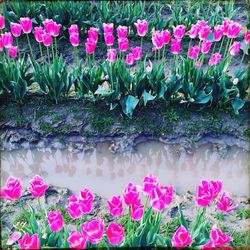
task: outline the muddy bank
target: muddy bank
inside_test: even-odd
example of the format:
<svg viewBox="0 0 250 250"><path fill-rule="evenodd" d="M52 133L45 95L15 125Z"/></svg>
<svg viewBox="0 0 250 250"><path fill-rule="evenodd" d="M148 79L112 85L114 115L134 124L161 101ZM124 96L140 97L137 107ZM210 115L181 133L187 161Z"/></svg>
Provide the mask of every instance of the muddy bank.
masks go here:
<svg viewBox="0 0 250 250"><path fill-rule="evenodd" d="M202 109L198 106L193 107L178 103L167 106L162 103L157 103L151 106L142 107L135 112L132 120L122 115L120 109L110 111L108 106L102 103L92 104L79 100L70 99L55 106L49 99L43 97L31 95L27 99L21 111L17 104L10 102L2 102L0 110L1 150L11 150L21 148L42 148L49 147L57 149L67 149L71 151L83 151L93 147L97 142L107 141L111 142L110 150L113 152L123 152L128 150L132 150L134 146L143 141L148 140L158 140L165 143L182 143L185 148L189 148L195 143L201 143L212 142L220 144L225 144L229 146L236 145L247 150L249 149L249 103L247 103L238 116L229 111L220 110L215 107Z"/></svg>

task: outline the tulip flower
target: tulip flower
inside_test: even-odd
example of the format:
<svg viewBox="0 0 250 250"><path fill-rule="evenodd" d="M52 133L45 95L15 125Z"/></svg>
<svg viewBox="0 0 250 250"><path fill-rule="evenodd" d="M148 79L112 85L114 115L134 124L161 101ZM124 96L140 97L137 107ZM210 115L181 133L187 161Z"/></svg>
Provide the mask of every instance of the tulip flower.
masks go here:
<svg viewBox="0 0 250 250"><path fill-rule="evenodd" d="M70 35L74 33L79 33L79 30L77 25L73 24L74 25L71 25L68 29L69 36Z"/></svg>
<svg viewBox="0 0 250 250"><path fill-rule="evenodd" d="M103 29L104 33L113 33L114 28L114 24L112 23L103 23Z"/></svg>
<svg viewBox="0 0 250 250"><path fill-rule="evenodd" d="M241 42L235 41L229 49L229 51L230 55L235 56L239 53L241 45Z"/></svg>
<svg viewBox="0 0 250 250"><path fill-rule="evenodd" d="M143 185L143 192L146 194L150 194L151 190L158 186L158 178L155 176L151 174L149 176L148 174L145 178L144 176Z"/></svg>
<svg viewBox="0 0 250 250"><path fill-rule="evenodd" d="M161 211L165 208L165 204L163 199L163 195L160 188L156 187L155 188L151 190L149 198L150 203L153 209L157 211Z"/></svg>
<svg viewBox="0 0 250 250"><path fill-rule="evenodd" d="M232 203L229 195L227 192L224 192L221 197L217 202L217 208L222 211L228 213L229 213L234 210L238 207L238 204L236 202Z"/></svg>
<svg viewBox="0 0 250 250"><path fill-rule="evenodd" d="M45 21L43 21L43 24L45 28L45 30L50 36L57 37L59 35L61 26L62 25L58 24L51 19L45 19Z"/></svg>
<svg viewBox="0 0 250 250"><path fill-rule="evenodd" d="M222 23L224 30L223 31L223 35L227 35L228 29L230 27L228 26L234 22L227 18L223 21L223 25Z"/></svg>
<svg viewBox="0 0 250 250"><path fill-rule="evenodd" d="M202 247L203 249L207 249L223 247L229 243L233 240L231 237L224 233L214 225L210 233L210 242L209 242Z"/></svg>
<svg viewBox="0 0 250 250"><path fill-rule="evenodd" d="M97 219L99 220L94 220L89 222L89 221L84 222L81 226L81 228L82 234L86 236L88 241L90 241L91 244L98 244L102 239L104 232L104 220L102 219Z"/></svg>
<svg viewBox="0 0 250 250"><path fill-rule="evenodd" d="M90 190L86 188L82 190L81 189L80 196L80 200L79 200L83 214L90 213L92 211L93 207L93 202L94 196Z"/></svg>
<svg viewBox="0 0 250 250"><path fill-rule="evenodd" d="M174 32L172 33L174 33L174 37L177 39L182 39L185 34L186 28L186 26L184 25L179 25L174 28Z"/></svg>
<svg viewBox="0 0 250 250"><path fill-rule="evenodd" d="M2 34L2 42L4 47L6 48L10 48L12 46L13 42L13 38L10 32L4 32L6 33Z"/></svg>
<svg viewBox="0 0 250 250"><path fill-rule="evenodd" d="M148 24L146 20L142 20L138 19L136 23L133 24L136 26L137 32L140 37L144 37L146 34L148 30Z"/></svg>
<svg viewBox="0 0 250 250"><path fill-rule="evenodd" d="M115 223L113 223L113 222L109 224L107 230L106 229L106 233L108 240L108 242L112 245L118 245L122 243L124 236L124 230L121 224Z"/></svg>
<svg viewBox="0 0 250 250"><path fill-rule="evenodd" d="M75 47L79 46L79 33L71 33L70 38L70 43L73 44L71 45Z"/></svg>
<svg viewBox="0 0 250 250"><path fill-rule="evenodd" d="M161 198L163 201L165 205L169 205L172 201L173 195L173 187L171 186L160 186L161 193L162 197Z"/></svg>
<svg viewBox="0 0 250 250"><path fill-rule="evenodd" d="M178 39L172 39L171 42L171 49L170 47L171 53L176 54L178 54L180 50L181 46L181 41Z"/></svg>
<svg viewBox="0 0 250 250"><path fill-rule="evenodd" d="M112 46L114 43L115 38L114 37L112 33L105 33L104 38L105 38L105 42L107 46Z"/></svg>
<svg viewBox="0 0 250 250"><path fill-rule="evenodd" d="M129 206L130 205L135 201L138 200L139 196L138 188L132 183L129 183L125 189L123 193L123 197L126 204L127 205Z"/></svg>
<svg viewBox="0 0 250 250"><path fill-rule="evenodd" d="M90 55L91 54L93 54L96 48L96 44L95 41L94 41L91 39L87 39L87 43L86 41L85 46L86 53Z"/></svg>
<svg viewBox="0 0 250 250"><path fill-rule="evenodd" d="M128 27L127 26L123 26L119 25L117 29L118 38L122 39L120 38L126 38L126 37L128 33Z"/></svg>
<svg viewBox="0 0 250 250"><path fill-rule="evenodd" d="M157 48L155 49L160 49L162 48L164 44L164 40L163 33L159 31L156 31L152 33L152 41L154 45Z"/></svg>
<svg viewBox="0 0 250 250"><path fill-rule="evenodd" d="M202 180L202 184L199 186L198 187L198 191L196 195L196 203L200 206L204 207L209 205L209 203L217 197L222 188L222 181L216 181Z"/></svg>
<svg viewBox="0 0 250 250"><path fill-rule="evenodd" d="M247 30L245 34L244 39L246 44L250 44L250 30Z"/></svg>
<svg viewBox="0 0 250 250"><path fill-rule="evenodd" d="M17 178L10 176L7 180L4 188L0 190L0 198L3 198L7 200L13 201L17 200L21 197L22 193L22 191L21 180Z"/></svg>
<svg viewBox="0 0 250 250"><path fill-rule="evenodd" d="M166 30L164 30L162 31L163 39L163 44L165 45L169 43L171 39L171 35L170 31Z"/></svg>
<svg viewBox="0 0 250 250"><path fill-rule="evenodd" d="M223 35L224 28L223 25L218 25L214 27L214 34L213 32L214 36L214 41L220 41Z"/></svg>
<svg viewBox="0 0 250 250"><path fill-rule="evenodd" d="M195 62L195 66L194 64L195 68L200 69L201 67L201 63L202 62L199 61Z"/></svg>
<svg viewBox="0 0 250 250"><path fill-rule="evenodd" d="M108 49L107 54L107 60L110 62L114 62L116 59L117 53L116 49Z"/></svg>
<svg viewBox="0 0 250 250"><path fill-rule="evenodd" d="M171 241L173 247L178 248L183 248L191 244L192 243L192 239L189 232L187 231L185 227L181 226L180 226L174 234Z"/></svg>
<svg viewBox="0 0 250 250"><path fill-rule="evenodd" d="M203 20L198 20L196 24L199 28L200 26L200 28L208 25L208 22Z"/></svg>
<svg viewBox="0 0 250 250"><path fill-rule="evenodd" d="M203 42L201 44L201 52L204 54L210 53L209 52L212 45L212 42L208 40L203 40Z"/></svg>
<svg viewBox="0 0 250 250"><path fill-rule="evenodd" d="M140 60L142 56L142 48L138 46L137 47L131 48L132 53L134 58L134 60Z"/></svg>
<svg viewBox="0 0 250 250"><path fill-rule="evenodd" d="M22 28L20 24L11 22L10 25L11 32L14 37L20 37L22 30Z"/></svg>
<svg viewBox="0 0 250 250"><path fill-rule="evenodd" d="M44 46L48 47L51 46L53 41L51 36L47 33L45 32L43 35L42 33L42 37Z"/></svg>
<svg viewBox="0 0 250 250"><path fill-rule="evenodd" d="M220 61L221 59L221 54L219 53L215 53L214 55L213 53L209 60L209 64L208 62L209 66L217 65Z"/></svg>
<svg viewBox="0 0 250 250"><path fill-rule="evenodd" d="M85 237L79 232L75 230L72 230L70 233L70 234L67 241L68 241L70 248L77 249L85 249L86 247L86 241L87 243L86 237Z"/></svg>
<svg viewBox="0 0 250 250"><path fill-rule="evenodd" d="M31 181L28 183L30 183L29 190L33 197L37 198L43 196L48 188L49 187L39 175L35 175Z"/></svg>
<svg viewBox="0 0 250 250"><path fill-rule="evenodd" d="M202 40L206 40L208 36L210 33L211 29L209 25L205 25L207 26L202 26L199 32L199 39Z"/></svg>
<svg viewBox="0 0 250 250"><path fill-rule="evenodd" d="M126 55L126 63L129 65L133 65L135 60L133 54L134 53L130 53Z"/></svg>
<svg viewBox="0 0 250 250"><path fill-rule="evenodd" d="M75 195L73 195L68 198L68 204L66 208L67 211L72 219L80 218L81 217L83 213L82 212L81 206L79 200L79 198Z"/></svg>
<svg viewBox="0 0 250 250"><path fill-rule="evenodd" d="M200 51L200 47L196 45L197 46L190 47L188 54L188 57L191 59L197 59Z"/></svg>
<svg viewBox="0 0 250 250"><path fill-rule="evenodd" d="M121 196L113 196L112 199L108 200L107 199L107 203L109 207L110 214L115 217L120 217L122 213L123 210L122 201L120 197Z"/></svg>
<svg viewBox="0 0 250 250"><path fill-rule="evenodd" d="M140 200L137 197L136 201L135 199L131 205L130 210L130 216L133 220L137 221L141 219L144 213L144 209L143 205L142 205Z"/></svg>
<svg viewBox="0 0 250 250"><path fill-rule="evenodd" d="M39 43L43 42L43 36L45 33L45 32L42 27L35 27L34 30L34 36L37 42Z"/></svg>
<svg viewBox="0 0 250 250"><path fill-rule="evenodd" d="M50 211L47 217L47 219L49 223L50 230L54 232L59 232L63 227L64 222L60 210L55 210L57 211Z"/></svg>
<svg viewBox="0 0 250 250"><path fill-rule="evenodd" d="M20 24L24 33L27 34L28 34L32 31L32 27L33 25L32 20L28 17L24 17L26 18L20 18Z"/></svg>
<svg viewBox="0 0 250 250"><path fill-rule="evenodd" d="M118 46L120 51L123 52L124 52L128 49L129 45L129 40L126 38L119 38L118 41Z"/></svg>
<svg viewBox="0 0 250 250"><path fill-rule="evenodd" d="M95 42L96 44L98 40L98 35L99 29L92 27L88 30L88 38Z"/></svg>
<svg viewBox="0 0 250 250"><path fill-rule="evenodd" d="M196 38L198 35L201 28L200 26L196 25L192 25L192 26L189 32L189 37L192 39Z"/></svg>
<svg viewBox="0 0 250 250"><path fill-rule="evenodd" d="M5 20L4 16L0 14L0 30L4 29L5 27Z"/></svg>
<svg viewBox="0 0 250 250"><path fill-rule="evenodd" d="M239 34L241 32L242 26L237 22L233 22L229 24L227 32L227 37L230 38L236 38Z"/></svg>
<svg viewBox="0 0 250 250"><path fill-rule="evenodd" d="M40 249L40 245L39 238L38 234L34 234L31 236L27 233L25 233L22 239L18 240L18 244L20 249Z"/></svg>

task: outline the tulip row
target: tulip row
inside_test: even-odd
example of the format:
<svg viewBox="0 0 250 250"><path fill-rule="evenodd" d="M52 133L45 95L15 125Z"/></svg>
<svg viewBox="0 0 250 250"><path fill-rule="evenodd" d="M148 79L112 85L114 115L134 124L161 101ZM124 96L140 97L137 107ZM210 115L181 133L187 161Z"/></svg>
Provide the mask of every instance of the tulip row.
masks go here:
<svg viewBox="0 0 250 250"><path fill-rule="evenodd" d="M34 27L34 36L39 45L42 60L41 64L37 63L33 55L33 51L28 37L33 28L32 20L28 17L20 19L20 23L10 23L11 32L4 32L0 38L0 46L8 50L7 56L4 52L4 59L0 67L1 73L4 77L0 80L0 93L5 93L11 92L15 99L21 102L27 91L27 87L34 82L38 83L43 93L48 94L56 103L64 96L68 96L71 86L75 85L75 91L79 97L87 98L93 101L105 99L114 109L119 103L124 113L131 118L134 110L137 106L162 99L167 101L181 96L182 102L204 104L213 102L222 107L232 106L236 114L243 107L249 83L248 79L249 75L240 68L235 72L233 76L228 74L228 68L233 57L238 55L241 48L244 52L241 62L249 49L250 39L250 30L245 31L243 42L233 40L239 36L243 29L240 24L229 19L225 19L222 24L216 26L213 31L206 21L200 20L187 32L184 25L178 25L174 28L172 33L168 30L161 31L157 30L152 32L152 38L154 61L147 60L147 56L143 54L143 38L148 32L148 21L139 19L135 24L138 36L141 37L141 46L130 47L130 53L125 53L129 50L128 27L124 26L117 26L118 45L119 55L115 45L114 24L103 24L103 32L104 40L107 46L107 60L102 64L95 62L94 54L98 43L99 35L99 29L93 27L89 28L87 40L85 44L86 56L86 62L79 61L78 50L80 43L80 33L77 25L71 25L68 30L70 42L74 48L75 64L69 73L61 55L59 59L57 44L57 38L60 34L61 25L52 20L46 19L43 23L44 27ZM14 46L12 36L19 37L21 32L26 33L31 55L31 62L33 67L32 76L19 78L20 75L30 75L21 71L19 62L10 58L16 57L18 48ZM187 33L190 39L189 47L186 56L180 55L182 40ZM204 65L211 50L213 50L208 61L208 69L204 72ZM47 48L47 62L44 56L41 44ZM165 71L168 63L171 67L170 76ZM166 54L170 52L174 57L167 61ZM1 20L1 29L4 29L4 19L2 15ZM198 44L192 47L192 43L196 42L198 36ZM222 52L222 46L226 44L226 49ZM217 44L221 45L216 53ZM9 69L11 64L13 67L10 73Z"/></svg>
<svg viewBox="0 0 250 250"><path fill-rule="evenodd" d="M28 189L31 194L38 202L38 210L42 219L39 226L34 208L29 205L31 211L31 215L29 219L29 224L24 225L15 232L11 235L8 241L10 245L14 247L18 245L21 249L38 249L43 246L56 247L85 248L103 246L109 247L113 246L130 247L155 246L183 248L189 246L204 249L209 249L212 247L224 247L229 245L233 246L233 238L220 230L215 224L208 235L209 222L205 217L207 207L214 202L220 212L226 213L230 213L238 207L237 203L231 201L229 194L225 192L218 198L223 186L221 181L205 180L198 187L196 197L197 213L195 218L191 225L187 222L184 216L180 205L178 205L179 213L179 221L180 225L172 236L160 234L160 228L163 223L162 214L173 200L174 192L172 186L160 186L157 176L149 175L145 177L142 186L129 183L125 189L122 196L115 196L107 201L109 211L115 222L109 223L105 231L105 222L101 218L90 221L87 220L87 215L91 213L93 209L94 197L93 193L85 187L80 193L79 196L73 195L68 198L68 203L65 209L73 220L79 219L80 223L76 225L76 228L68 232L68 228L60 211L58 210L47 212L41 205L40 200L45 194L48 186L40 176L36 175L30 182ZM10 202L14 202L19 200L23 190L20 179L13 177L9 177L4 188L0 192L2 198ZM124 226L120 222L122 216L125 216L127 222ZM141 203L144 198L146 203ZM124 206L124 202L127 209Z"/></svg>

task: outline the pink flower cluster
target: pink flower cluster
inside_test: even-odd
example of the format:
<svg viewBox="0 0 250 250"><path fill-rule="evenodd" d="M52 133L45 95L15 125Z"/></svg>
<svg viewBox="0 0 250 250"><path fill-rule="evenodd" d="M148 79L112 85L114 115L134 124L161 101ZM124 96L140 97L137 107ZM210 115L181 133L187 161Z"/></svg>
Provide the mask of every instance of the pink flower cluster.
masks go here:
<svg viewBox="0 0 250 250"><path fill-rule="evenodd" d="M75 25L72 25L68 28L69 38L72 45L72 46L76 47L79 46L80 41L79 40L79 31L78 26L74 24Z"/></svg>
<svg viewBox="0 0 250 250"><path fill-rule="evenodd" d="M86 52L89 54L93 54L96 48L96 46L98 39L98 34L99 30L97 28L91 27L88 31L88 36L87 40L85 44Z"/></svg>

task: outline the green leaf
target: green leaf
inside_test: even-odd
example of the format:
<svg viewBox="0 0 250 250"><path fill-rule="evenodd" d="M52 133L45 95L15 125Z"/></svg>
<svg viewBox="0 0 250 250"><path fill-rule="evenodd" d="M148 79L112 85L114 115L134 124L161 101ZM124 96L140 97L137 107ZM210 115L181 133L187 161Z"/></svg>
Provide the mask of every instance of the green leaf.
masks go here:
<svg viewBox="0 0 250 250"><path fill-rule="evenodd" d="M154 100L156 96L151 95L150 93L146 92L146 90L144 90L143 95L144 106L146 106L147 102L150 101Z"/></svg>
<svg viewBox="0 0 250 250"><path fill-rule="evenodd" d="M179 220L180 224L183 226L188 230L188 224L184 216L183 215L182 209L180 205L178 205Z"/></svg>
<svg viewBox="0 0 250 250"><path fill-rule="evenodd" d="M236 98L231 101L233 109L234 109L235 114L239 114L239 110L244 106L245 102L245 101L239 98Z"/></svg>
<svg viewBox="0 0 250 250"><path fill-rule="evenodd" d="M133 96L129 95L127 96L122 98L120 102L122 107L123 112L131 119L132 119L133 112L135 108L139 102L139 99Z"/></svg>

